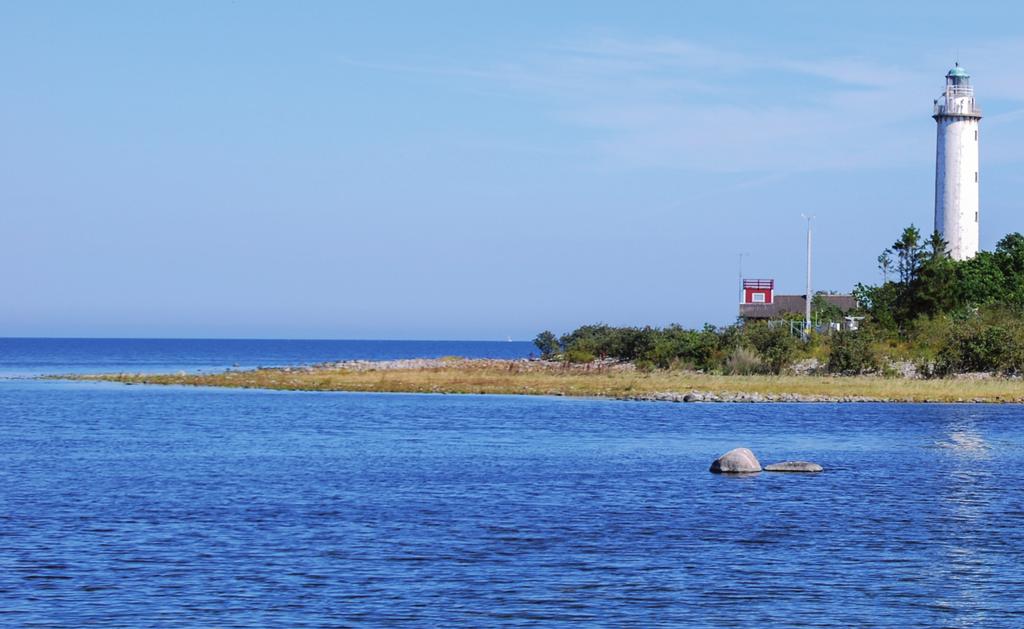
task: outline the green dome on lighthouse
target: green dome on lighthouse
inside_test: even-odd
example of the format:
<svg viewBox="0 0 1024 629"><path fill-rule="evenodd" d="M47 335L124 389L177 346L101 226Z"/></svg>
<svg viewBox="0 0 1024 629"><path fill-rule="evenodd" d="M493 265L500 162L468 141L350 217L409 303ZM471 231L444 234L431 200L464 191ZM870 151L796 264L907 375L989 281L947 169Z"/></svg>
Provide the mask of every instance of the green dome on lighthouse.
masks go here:
<svg viewBox="0 0 1024 629"><path fill-rule="evenodd" d="M957 64L951 69L949 71L946 76L949 77L967 78L969 75L965 69L961 67Z"/></svg>

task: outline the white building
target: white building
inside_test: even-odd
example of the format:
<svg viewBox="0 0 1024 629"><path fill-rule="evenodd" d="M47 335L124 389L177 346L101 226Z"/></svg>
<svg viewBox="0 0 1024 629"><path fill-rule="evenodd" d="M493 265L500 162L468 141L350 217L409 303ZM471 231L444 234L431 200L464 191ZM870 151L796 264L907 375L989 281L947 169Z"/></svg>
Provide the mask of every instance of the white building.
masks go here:
<svg viewBox="0 0 1024 629"><path fill-rule="evenodd" d="M975 256L979 249L979 125L981 110L977 107L968 73L958 64L946 74L946 86L943 95L935 101L933 117L937 123L936 190L935 197L935 228L948 243L948 252L953 259L964 260Z"/></svg>

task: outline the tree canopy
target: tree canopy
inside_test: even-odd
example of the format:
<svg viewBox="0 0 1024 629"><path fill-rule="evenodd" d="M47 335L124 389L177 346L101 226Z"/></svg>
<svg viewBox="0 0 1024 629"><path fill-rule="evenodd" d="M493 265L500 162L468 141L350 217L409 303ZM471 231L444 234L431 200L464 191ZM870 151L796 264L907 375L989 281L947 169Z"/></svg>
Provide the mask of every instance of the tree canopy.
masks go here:
<svg viewBox="0 0 1024 629"><path fill-rule="evenodd" d="M922 242L919 230L911 224L892 246L878 257L879 267L883 273L883 283L879 285L858 284L855 294L859 302L882 327L896 334L905 332L908 324L920 317L932 317L945 314L963 314L982 306L997 306L1024 307L1024 236L1018 233L1009 234L999 241L994 252L981 252L970 260L956 261L948 257L946 241L935 231L926 242ZM886 279L895 258L896 277L891 280Z"/></svg>

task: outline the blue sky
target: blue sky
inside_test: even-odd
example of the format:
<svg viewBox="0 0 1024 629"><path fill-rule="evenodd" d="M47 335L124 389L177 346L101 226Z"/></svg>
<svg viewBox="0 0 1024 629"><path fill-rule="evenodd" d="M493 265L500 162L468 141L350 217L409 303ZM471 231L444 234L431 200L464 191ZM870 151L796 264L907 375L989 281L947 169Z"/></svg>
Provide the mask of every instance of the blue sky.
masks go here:
<svg viewBox="0 0 1024 629"><path fill-rule="evenodd" d="M803 292L804 213L816 214L816 288L848 291L857 281L878 281L874 258L911 222L931 230L935 131L930 108L956 55L972 75L982 109L982 246L989 249L1004 233L1024 230L1018 191L1024 187L1024 9L1013 3L915 3L443 2L425 3L255 2L0 3L0 264L5 271L0 336L110 336L344 338L529 338L545 327L560 332L588 322L639 325L729 323L735 316L738 254L743 251L746 276L775 278L782 292Z"/></svg>

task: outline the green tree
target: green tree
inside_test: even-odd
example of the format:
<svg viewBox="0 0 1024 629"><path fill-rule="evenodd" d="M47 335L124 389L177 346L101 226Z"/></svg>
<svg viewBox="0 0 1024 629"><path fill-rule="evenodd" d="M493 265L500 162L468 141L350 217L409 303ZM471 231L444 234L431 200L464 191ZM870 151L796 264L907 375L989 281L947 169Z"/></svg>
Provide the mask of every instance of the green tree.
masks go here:
<svg viewBox="0 0 1024 629"><path fill-rule="evenodd" d="M948 247L948 243L936 229L931 235L926 245L926 249L923 253L922 259L926 262L933 262L949 259Z"/></svg>
<svg viewBox="0 0 1024 629"><path fill-rule="evenodd" d="M955 264L956 272L956 292L958 304L962 307L974 307L991 303L1015 303L1013 281L1008 279L996 255L982 251L973 258ZM1016 302L1019 306L1022 302Z"/></svg>
<svg viewBox="0 0 1024 629"><path fill-rule="evenodd" d="M903 305L908 308L907 317L922 315L932 316L939 313L953 311L958 305L956 267L947 252L948 244L936 230L931 236L920 256L920 263Z"/></svg>
<svg viewBox="0 0 1024 629"><path fill-rule="evenodd" d="M540 352L542 358L549 359L559 353L561 349L558 339L555 334L550 331L546 330L537 335L533 342Z"/></svg>
<svg viewBox="0 0 1024 629"><path fill-rule="evenodd" d="M892 249L887 249L879 254L878 260L879 264L879 268L882 272L882 283L884 284L889 281L889 271L892 270L893 264Z"/></svg>
<svg viewBox="0 0 1024 629"><path fill-rule="evenodd" d="M893 261L892 260L892 252L890 249L886 249L876 258L878 267L882 274L884 285L888 280L888 275L892 268Z"/></svg>
<svg viewBox="0 0 1024 629"><path fill-rule="evenodd" d="M894 282L888 282L880 286L865 285L858 283L853 292L859 306L869 314L874 322L882 329L893 335L898 332L901 321L898 317L897 304L900 300L902 287Z"/></svg>
<svg viewBox="0 0 1024 629"><path fill-rule="evenodd" d="M905 228L899 240L894 243L890 250L896 254L896 267L901 283L907 287L916 277L924 255L924 249L921 240L920 232L913 224Z"/></svg>
<svg viewBox="0 0 1024 629"><path fill-rule="evenodd" d="M1016 232L1007 235L997 243L993 258L995 264L999 267L1004 280L1001 294L999 298L1006 303L1011 304L1019 308L1024 308L1024 236Z"/></svg>
<svg viewBox="0 0 1024 629"><path fill-rule="evenodd" d="M1005 274L1009 277L1017 277L1024 276L1024 235L1014 232L1003 237L996 245L995 254L997 262Z"/></svg>
<svg viewBox="0 0 1024 629"><path fill-rule="evenodd" d="M824 322L839 322L843 320L844 314L840 308L826 299L826 294L820 292L815 294L812 300L812 317L815 321Z"/></svg>

